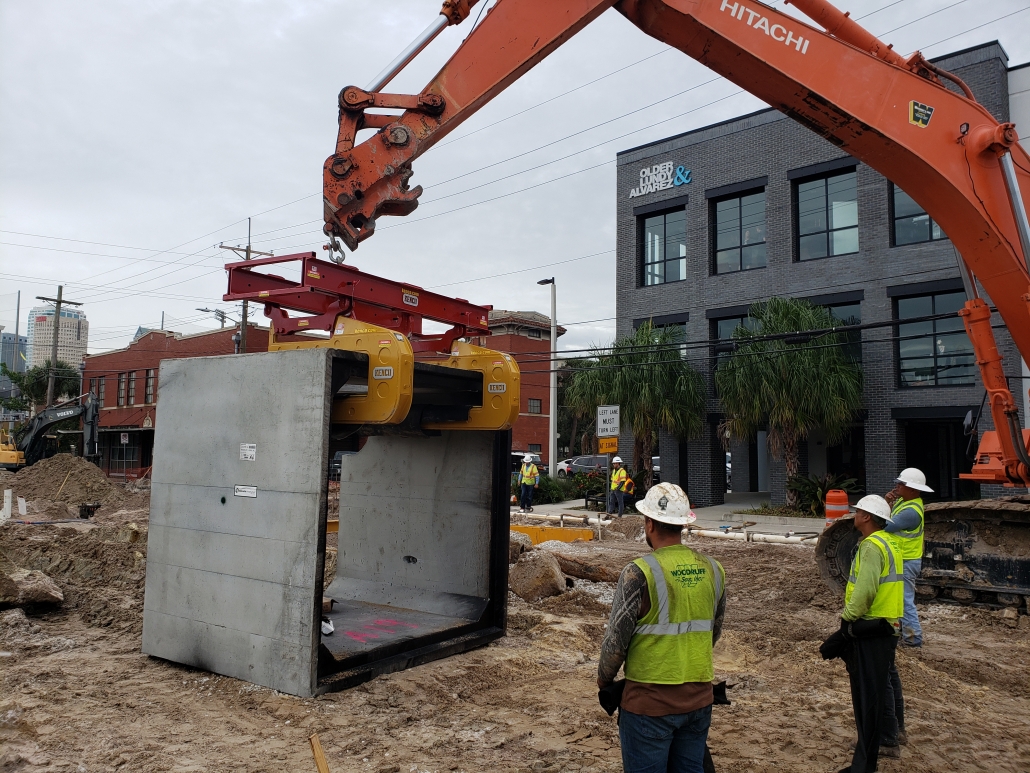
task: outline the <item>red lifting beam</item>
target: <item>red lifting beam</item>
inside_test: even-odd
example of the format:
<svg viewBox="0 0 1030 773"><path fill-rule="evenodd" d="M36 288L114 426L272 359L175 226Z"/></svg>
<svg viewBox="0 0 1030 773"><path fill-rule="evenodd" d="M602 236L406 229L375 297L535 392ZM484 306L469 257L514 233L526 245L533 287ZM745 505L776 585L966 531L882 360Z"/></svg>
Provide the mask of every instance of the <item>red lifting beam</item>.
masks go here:
<svg viewBox="0 0 1030 773"><path fill-rule="evenodd" d="M447 352L455 338L489 335L488 313L492 306L477 306L463 299L446 297L413 285L367 274L354 267L317 260L314 252L303 253L226 264L228 275L228 290L222 300L245 300L263 303L276 335L287 336L306 330L323 330L331 333L337 316L342 315L398 331L410 338L414 350ZM278 276L255 271L257 267L301 261L301 283ZM422 318L452 325L444 335L426 336L422 334ZM286 310L300 312L310 316L290 317Z"/></svg>

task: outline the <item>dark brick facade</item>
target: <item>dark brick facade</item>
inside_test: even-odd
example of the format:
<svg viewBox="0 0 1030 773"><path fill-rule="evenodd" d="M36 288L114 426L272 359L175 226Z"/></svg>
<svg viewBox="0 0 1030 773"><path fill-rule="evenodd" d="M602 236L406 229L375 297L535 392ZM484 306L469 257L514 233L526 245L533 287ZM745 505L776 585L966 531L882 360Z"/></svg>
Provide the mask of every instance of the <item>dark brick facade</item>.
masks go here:
<svg viewBox="0 0 1030 773"><path fill-rule="evenodd" d="M738 315L752 303L776 296L811 298L824 305L860 295L862 323L889 321L896 315L889 287L957 279L960 272L949 240L891 247L890 184L882 175L857 162L859 253L800 262L794 256L792 185L789 171L846 158L838 148L771 108L767 110L618 153L617 214L617 336L629 335L635 320L652 316L689 313L685 334L690 344L711 341L713 317ZM960 409L979 406L984 391L978 380L974 386L901 388L898 383L897 343L886 341L895 329L886 327L863 332L865 474L867 491L883 493L914 451L905 447L907 421L905 409L936 408L953 421ZM720 275L712 274L709 213L706 191L765 177L767 267ZM663 434L660 438L663 480L684 482L693 503L702 506L723 501L725 489L724 449L716 436L720 407L712 388L709 350L701 348L688 352L690 361L709 381L708 422L703 436L681 443ZM635 209L687 195L687 279L650 287L640 286L640 228ZM939 66L964 78L979 99L1000 121L1009 119L1007 55L996 42L936 60ZM691 183L632 198L627 194L639 184L639 169L670 161L691 171ZM733 486L749 490L754 477L753 443L733 445ZM1018 353L1004 328L995 331L1015 393L1021 368ZM769 461L769 486L772 502L783 502L786 481L782 461ZM803 446L802 471L808 470L807 446ZM980 430L992 428L988 413L980 423Z"/></svg>

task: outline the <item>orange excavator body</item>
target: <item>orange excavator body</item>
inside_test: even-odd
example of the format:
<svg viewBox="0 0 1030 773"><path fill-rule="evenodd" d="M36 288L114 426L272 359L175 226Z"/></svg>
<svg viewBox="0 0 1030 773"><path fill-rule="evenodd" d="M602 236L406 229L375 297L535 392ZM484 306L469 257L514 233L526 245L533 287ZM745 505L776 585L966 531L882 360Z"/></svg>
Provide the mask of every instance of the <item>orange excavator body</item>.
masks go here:
<svg viewBox="0 0 1030 773"><path fill-rule="evenodd" d="M788 0L820 27L816 27L753 0L499 0L419 95L396 95L349 86L340 93L340 129L335 153L326 160L323 173L326 234L340 239L353 250L373 233L378 216L410 214L417 206L421 187L408 188L412 161L605 10L612 6L647 34L677 48L833 143L897 184L943 227L963 260L968 299L962 315L985 386L996 431L985 433L972 473L962 476L979 482L1023 486L1030 484L1030 457L991 328L991 310L975 289L977 280L1001 316L1024 359L1030 360L1030 274L1027 267L1030 236L1022 201L1030 200L1030 157L1018 141L1014 124L997 122L959 79L938 69L918 52L905 59L825 0ZM447 0L440 25L460 23L477 0ZM401 115L365 114L370 106L404 109ZM356 133L365 127L380 131L356 146Z"/></svg>

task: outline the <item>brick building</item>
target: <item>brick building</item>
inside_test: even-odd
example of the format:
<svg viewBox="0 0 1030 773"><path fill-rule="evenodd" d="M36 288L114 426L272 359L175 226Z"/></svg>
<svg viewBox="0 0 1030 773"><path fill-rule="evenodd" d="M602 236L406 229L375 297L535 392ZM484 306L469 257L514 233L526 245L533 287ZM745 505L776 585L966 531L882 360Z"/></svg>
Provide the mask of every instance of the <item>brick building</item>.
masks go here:
<svg viewBox="0 0 1030 773"><path fill-rule="evenodd" d="M489 326L493 335L478 339L480 345L513 355L522 371L520 386L520 414L513 428L512 450L517 451L528 451L539 454L544 464L550 464L548 457L548 428L550 407L549 390L550 317L533 311L492 310L489 314ZM557 333L559 337L565 333L565 328L558 326Z"/></svg>
<svg viewBox="0 0 1030 773"><path fill-rule="evenodd" d="M101 406L99 440L101 467L111 476L139 477L152 465L154 433L158 418L158 374L161 360L168 359L232 354L235 350L234 335L238 328L230 327L192 335L184 335L162 330L148 331L123 349L85 356L84 384L97 395ZM268 329L249 323L247 337L247 351L266 351L268 346ZM228 385L211 384L211 389L228 388Z"/></svg>
<svg viewBox="0 0 1030 773"><path fill-rule="evenodd" d="M679 327L690 349L685 355L709 382L708 420L702 437L684 442L661 434L662 479L684 485L698 506L723 502L726 489L726 454L716 430L722 416L711 379L722 341L746 321L751 305L773 296L805 298L829 309L839 320L896 325L862 331L860 348L864 379L864 409L844 442L832 447L816 432L801 449L802 473L845 473L857 477L867 491L882 493L890 488L899 469L920 466L940 498L977 496L977 486L958 481L958 474L971 468L961 421L968 410L977 411L984 393L969 341L958 319L904 324L904 319L953 312L966 300L955 253L945 233L899 187L773 108L620 152L617 158L617 335L624 336L647 318L658 325ZM1030 126L1030 111L1017 96L1030 78L1026 65L1010 69L1003 48L996 41L935 59L939 66L960 76L998 121L1016 120ZM773 502L784 502L786 478L783 462L770 458L764 432L758 438L732 444L732 491L768 491ZM1009 335L996 317L996 334L1014 392L1019 391L1021 361ZM645 177L668 177L672 185L640 186ZM980 423L981 430L992 428L988 412ZM627 434L620 445L628 448L633 440Z"/></svg>

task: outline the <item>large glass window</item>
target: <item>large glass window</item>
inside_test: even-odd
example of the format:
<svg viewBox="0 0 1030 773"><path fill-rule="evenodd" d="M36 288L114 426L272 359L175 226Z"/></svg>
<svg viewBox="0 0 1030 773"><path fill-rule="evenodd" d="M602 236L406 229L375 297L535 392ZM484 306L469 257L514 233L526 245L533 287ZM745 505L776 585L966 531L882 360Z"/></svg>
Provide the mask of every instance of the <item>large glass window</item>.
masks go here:
<svg viewBox="0 0 1030 773"><path fill-rule="evenodd" d="M715 252L715 273L720 274L766 266L765 221L765 190L746 195L718 201L713 204L713 216L712 221L714 232L711 239Z"/></svg>
<svg viewBox="0 0 1030 773"><path fill-rule="evenodd" d="M893 197L893 230L895 246L945 239L947 238L938 224L907 194L896 186L892 185Z"/></svg>
<svg viewBox="0 0 1030 773"><path fill-rule="evenodd" d="M678 209L667 213L645 216L642 223L643 235L642 268L644 286L663 284L686 279L686 209Z"/></svg>
<svg viewBox="0 0 1030 773"><path fill-rule="evenodd" d="M797 184L797 221L798 233L797 254L800 261L854 253L859 251L857 185L856 171L853 170Z"/></svg>
<svg viewBox="0 0 1030 773"><path fill-rule="evenodd" d="M733 350L733 346L730 342L737 327L744 327L749 330L754 330L757 324L755 320L749 316L737 316L715 320L713 324L713 331L717 344L713 347L716 358L716 367L723 362Z"/></svg>
<svg viewBox="0 0 1030 773"><path fill-rule="evenodd" d="M97 393L98 405L103 408L105 404L106 388L106 377L99 377L98 381Z"/></svg>
<svg viewBox="0 0 1030 773"><path fill-rule="evenodd" d="M128 405L135 405L136 387L136 372L134 371L129 373L128 382L128 396L127 401Z"/></svg>
<svg viewBox="0 0 1030 773"><path fill-rule="evenodd" d="M977 383L977 376L973 348L956 313L963 307L965 296L963 292L946 293L899 299L897 305L899 344L899 383L904 387L971 385ZM937 320L928 320L924 318L942 314L955 314L955 316Z"/></svg>
<svg viewBox="0 0 1030 773"><path fill-rule="evenodd" d="M117 406L125 406L126 389L127 373L120 373L118 376L117 399Z"/></svg>
<svg viewBox="0 0 1030 773"><path fill-rule="evenodd" d="M145 392L145 404L154 404L155 380L155 369L149 369L146 371Z"/></svg>
<svg viewBox="0 0 1030 773"><path fill-rule="evenodd" d="M826 308L837 322L842 325L861 325L861 303L826 306ZM848 331L845 335L847 340L846 351L854 361L861 362L862 358L861 341L861 331Z"/></svg>

